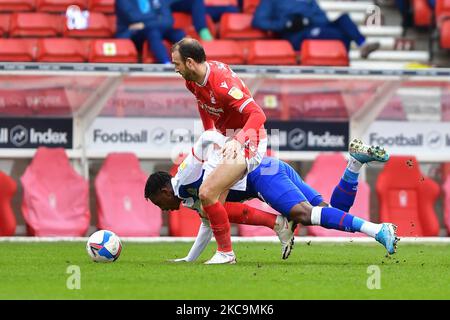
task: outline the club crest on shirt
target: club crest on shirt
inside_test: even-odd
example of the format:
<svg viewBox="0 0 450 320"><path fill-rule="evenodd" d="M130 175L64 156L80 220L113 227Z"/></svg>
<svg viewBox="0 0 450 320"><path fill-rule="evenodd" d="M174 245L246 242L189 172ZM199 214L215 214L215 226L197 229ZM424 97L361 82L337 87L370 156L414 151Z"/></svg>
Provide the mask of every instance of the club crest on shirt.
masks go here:
<svg viewBox="0 0 450 320"><path fill-rule="evenodd" d="M244 94L240 89L236 87L232 87L228 92L228 94L234 98L234 99L239 100L243 98Z"/></svg>

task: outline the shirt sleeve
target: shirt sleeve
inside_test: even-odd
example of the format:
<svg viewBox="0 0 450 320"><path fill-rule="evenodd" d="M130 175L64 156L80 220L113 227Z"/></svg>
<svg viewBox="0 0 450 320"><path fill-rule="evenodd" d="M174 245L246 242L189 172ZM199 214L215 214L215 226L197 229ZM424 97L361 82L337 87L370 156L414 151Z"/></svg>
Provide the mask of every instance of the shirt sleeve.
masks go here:
<svg viewBox="0 0 450 320"><path fill-rule="evenodd" d="M194 261L199 257L206 247L210 241L212 237L213 233L208 220L202 218L202 222L199 228L199 230L196 239L187 256L186 259L189 262Z"/></svg>
<svg viewBox="0 0 450 320"><path fill-rule="evenodd" d="M222 84L218 90L220 94L220 98L223 104L236 110L240 113L245 120L245 124L235 137L239 142L244 143L249 134L253 136L264 124L266 120L266 117L262 109L254 100L242 80L238 78L236 74L232 72L232 76L227 79L222 79Z"/></svg>

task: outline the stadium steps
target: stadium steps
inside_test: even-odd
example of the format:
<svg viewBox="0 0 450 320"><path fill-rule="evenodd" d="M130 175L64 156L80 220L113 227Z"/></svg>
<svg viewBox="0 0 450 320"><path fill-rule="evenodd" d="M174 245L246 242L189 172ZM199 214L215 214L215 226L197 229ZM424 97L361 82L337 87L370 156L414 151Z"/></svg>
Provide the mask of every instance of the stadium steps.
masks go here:
<svg viewBox="0 0 450 320"><path fill-rule="evenodd" d="M398 61L419 62L424 62L428 61L429 55L427 51L401 51L388 50L384 51L376 51L371 54L367 60L390 61ZM359 60L361 59L359 50L350 50L350 54L349 56L351 61L355 60Z"/></svg>

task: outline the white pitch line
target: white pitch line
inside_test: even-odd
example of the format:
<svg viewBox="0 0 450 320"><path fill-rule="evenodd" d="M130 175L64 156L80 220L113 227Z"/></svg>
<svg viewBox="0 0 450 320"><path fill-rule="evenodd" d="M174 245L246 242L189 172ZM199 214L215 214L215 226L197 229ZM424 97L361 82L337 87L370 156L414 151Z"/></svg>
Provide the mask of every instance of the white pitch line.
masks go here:
<svg viewBox="0 0 450 320"><path fill-rule="evenodd" d="M27 243L42 243L71 242L86 242L88 238L86 237L0 237L0 242ZM303 237L295 237L295 242L299 243L376 243L376 241L369 237L312 237L307 236ZM183 242L193 242L196 237L120 237L121 241L125 242L144 243L160 243ZM400 244L450 244L450 237L401 237ZM278 243L279 239L276 236L270 237L232 237L232 242L271 242Z"/></svg>

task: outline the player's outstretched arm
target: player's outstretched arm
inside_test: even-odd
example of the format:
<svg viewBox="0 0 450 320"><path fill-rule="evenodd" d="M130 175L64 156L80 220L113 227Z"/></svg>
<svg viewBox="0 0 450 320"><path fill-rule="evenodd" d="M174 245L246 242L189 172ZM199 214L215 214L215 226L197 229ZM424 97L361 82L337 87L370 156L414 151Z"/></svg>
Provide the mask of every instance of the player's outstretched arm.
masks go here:
<svg viewBox="0 0 450 320"><path fill-rule="evenodd" d="M199 257L206 247L210 241L212 237L213 233L208 220L203 218L202 217L202 222L199 228L199 230L195 241L187 256L183 258L175 259L168 261L175 262L191 262L195 261Z"/></svg>

